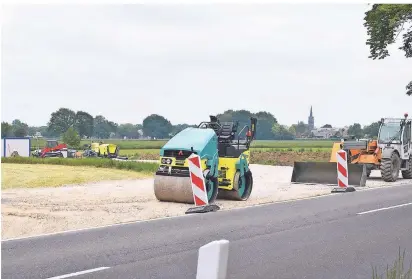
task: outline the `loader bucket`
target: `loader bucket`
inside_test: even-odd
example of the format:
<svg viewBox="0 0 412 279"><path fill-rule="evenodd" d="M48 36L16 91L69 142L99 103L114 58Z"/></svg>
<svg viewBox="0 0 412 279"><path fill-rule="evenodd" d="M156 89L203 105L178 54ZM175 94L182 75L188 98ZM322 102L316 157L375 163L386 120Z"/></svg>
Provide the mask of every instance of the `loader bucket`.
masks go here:
<svg viewBox="0 0 412 279"><path fill-rule="evenodd" d="M309 183L322 184L337 185L337 164L333 162L294 162L294 166L292 175L291 182L298 183ZM365 186L367 177L366 166L361 164L348 164L348 181L349 185L354 186Z"/></svg>

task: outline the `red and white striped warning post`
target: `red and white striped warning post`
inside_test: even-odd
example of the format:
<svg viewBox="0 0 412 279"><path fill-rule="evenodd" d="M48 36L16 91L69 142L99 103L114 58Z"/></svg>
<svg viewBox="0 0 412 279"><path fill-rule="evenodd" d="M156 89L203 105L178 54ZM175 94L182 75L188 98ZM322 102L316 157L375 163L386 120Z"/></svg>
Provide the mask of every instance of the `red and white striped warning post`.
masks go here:
<svg viewBox="0 0 412 279"><path fill-rule="evenodd" d="M193 195L195 206L201 206L208 205L208 200L205 182L202 171L200 157L193 153L192 154L188 159L190 177Z"/></svg>
<svg viewBox="0 0 412 279"><path fill-rule="evenodd" d="M331 193L338 192L351 192L355 191L355 187L349 187L348 179L349 175L347 159L347 152L344 150L339 150L336 155L337 161L337 180L338 188L334 188Z"/></svg>
<svg viewBox="0 0 412 279"><path fill-rule="evenodd" d="M347 155L346 151L342 150L339 150L337 153L337 166L338 182L338 186L341 187L348 187L348 172Z"/></svg>
<svg viewBox="0 0 412 279"><path fill-rule="evenodd" d="M186 214L191 213L203 213L212 211L216 211L220 209L217 205L213 205L209 204L205 180L201 166L201 161L199 156L193 153L188 158L190 178L193 196L195 207L193 208L189 208L186 212Z"/></svg>

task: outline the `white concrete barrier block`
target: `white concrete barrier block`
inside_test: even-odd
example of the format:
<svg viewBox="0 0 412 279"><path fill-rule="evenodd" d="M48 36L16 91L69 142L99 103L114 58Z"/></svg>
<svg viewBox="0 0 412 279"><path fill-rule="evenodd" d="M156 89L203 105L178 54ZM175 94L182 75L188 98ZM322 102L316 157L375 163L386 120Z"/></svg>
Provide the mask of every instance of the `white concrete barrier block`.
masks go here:
<svg viewBox="0 0 412 279"><path fill-rule="evenodd" d="M229 249L229 240L220 240L211 242L203 246L199 249L197 270L197 274L196 279L226 279L228 259Z"/></svg>

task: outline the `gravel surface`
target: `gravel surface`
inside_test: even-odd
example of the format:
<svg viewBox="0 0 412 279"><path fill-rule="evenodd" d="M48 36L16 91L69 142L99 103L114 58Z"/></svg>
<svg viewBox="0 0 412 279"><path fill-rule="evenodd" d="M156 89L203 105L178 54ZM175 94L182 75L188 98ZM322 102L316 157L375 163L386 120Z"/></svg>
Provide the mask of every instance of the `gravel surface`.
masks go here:
<svg viewBox="0 0 412 279"><path fill-rule="evenodd" d="M56 188L18 189L2 191L2 239L35 235L75 229L85 228L132 221L182 215L192 205L162 202L157 201L153 192L153 179L109 181L79 185L72 185ZM332 187L321 185L305 185L291 184L292 167L267 166L263 165L250 165L254 176L254 188L249 200L244 202L234 201L217 200L216 204L220 206L222 210L272 202L289 200L329 194ZM372 172L371 178L367 182L366 188L384 187L385 183L380 178L379 172ZM412 180L401 179L389 185L410 184Z"/></svg>

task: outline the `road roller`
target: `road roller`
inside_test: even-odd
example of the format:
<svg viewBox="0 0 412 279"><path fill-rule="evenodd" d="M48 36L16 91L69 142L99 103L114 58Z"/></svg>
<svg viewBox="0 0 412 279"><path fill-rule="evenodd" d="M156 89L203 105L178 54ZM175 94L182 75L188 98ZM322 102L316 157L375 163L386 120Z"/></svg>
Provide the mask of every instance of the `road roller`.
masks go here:
<svg viewBox="0 0 412 279"><path fill-rule="evenodd" d="M210 121L201 123L195 127L188 127L177 134L166 143L160 150L159 167L155 174L154 185L154 191L156 198L161 201L194 204L190 176L188 158L193 153L200 157L201 163L209 204L213 204L216 199L226 199L244 201L248 199L252 191L253 185L253 178L251 170L249 169L250 149L251 142L255 139L257 120L253 116L250 120L250 125L246 125L238 132L239 122L220 122L216 116L210 116Z"/></svg>

